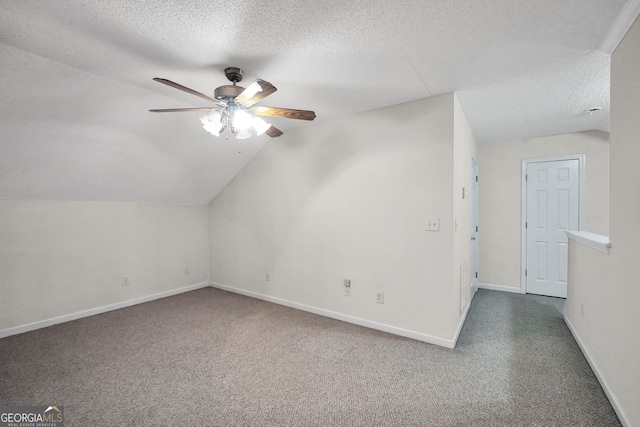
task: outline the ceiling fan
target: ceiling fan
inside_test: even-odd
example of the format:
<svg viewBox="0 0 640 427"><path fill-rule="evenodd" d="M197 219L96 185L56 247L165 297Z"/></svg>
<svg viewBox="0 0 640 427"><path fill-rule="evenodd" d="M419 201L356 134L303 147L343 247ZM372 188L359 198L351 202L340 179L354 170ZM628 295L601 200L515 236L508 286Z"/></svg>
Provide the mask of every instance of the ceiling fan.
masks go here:
<svg viewBox="0 0 640 427"><path fill-rule="evenodd" d="M236 85L243 79L243 70L237 67L228 67L224 71L227 78L233 84L221 86L215 89L213 98L187 87L163 78L154 78L153 80L172 87L197 96L214 103L214 106L189 108L151 109L150 112L203 112L200 117L204 130L218 137L227 127L237 139L245 139L251 137L250 128L254 129L257 135L265 133L272 138L280 136L284 133L259 117L284 117L292 119L314 120L316 116L313 111L261 106L254 105L277 90L271 83L258 78L246 88Z"/></svg>

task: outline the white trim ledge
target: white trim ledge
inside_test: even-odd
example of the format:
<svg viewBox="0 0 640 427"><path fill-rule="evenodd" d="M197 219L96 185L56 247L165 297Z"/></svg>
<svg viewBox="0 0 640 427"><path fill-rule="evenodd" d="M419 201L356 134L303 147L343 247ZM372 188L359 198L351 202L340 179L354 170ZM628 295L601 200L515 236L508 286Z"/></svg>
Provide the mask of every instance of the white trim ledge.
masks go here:
<svg viewBox="0 0 640 427"><path fill-rule="evenodd" d="M10 336L32 331L43 328L103 313L163 298L180 294L186 292L203 288L208 287L210 283L201 283L199 284L191 285L129 300L77 312L39 321L2 330L0 330L0 338L4 338Z"/></svg>
<svg viewBox="0 0 640 427"><path fill-rule="evenodd" d="M613 53L625 35L640 13L640 1L636 0L625 0L625 3L622 8L609 32L602 43L599 50L609 54Z"/></svg>
<svg viewBox="0 0 640 427"><path fill-rule="evenodd" d="M564 320L567 326L590 366L612 406L621 423L624 427L628 427L631 425L627 420L624 412L620 406L618 401L605 380L597 366L590 355L566 314L564 316Z"/></svg>
<svg viewBox="0 0 640 427"><path fill-rule="evenodd" d="M483 283L479 283L478 286L479 289L484 289L497 291L515 293L520 294L524 294L524 293L520 287L514 287L501 285L487 284Z"/></svg>
<svg viewBox="0 0 640 427"><path fill-rule="evenodd" d="M211 282L211 287L254 298L300 310L369 328L412 339L449 348L454 348L464 320L462 320L457 333L455 339L449 339L433 336L419 332L405 329L352 316L328 310L275 297L217 283Z"/></svg>
<svg viewBox="0 0 640 427"><path fill-rule="evenodd" d="M604 253L608 254L611 247L611 244L608 236L593 233L586 231L566 231L568 238L585 245Z"/></svg>

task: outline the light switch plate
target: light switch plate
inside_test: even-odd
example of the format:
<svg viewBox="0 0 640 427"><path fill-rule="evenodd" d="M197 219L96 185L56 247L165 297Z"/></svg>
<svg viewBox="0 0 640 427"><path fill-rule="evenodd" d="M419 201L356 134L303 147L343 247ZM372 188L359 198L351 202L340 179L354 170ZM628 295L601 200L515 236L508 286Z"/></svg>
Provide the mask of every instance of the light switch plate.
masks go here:
<svg viewBox="0 0 640 427"><path fill-rule="evenodd" d="M427 225L426 230L429 231L439 231L439 218L438 218L432 217L434 218L427 218Z"/></svg>

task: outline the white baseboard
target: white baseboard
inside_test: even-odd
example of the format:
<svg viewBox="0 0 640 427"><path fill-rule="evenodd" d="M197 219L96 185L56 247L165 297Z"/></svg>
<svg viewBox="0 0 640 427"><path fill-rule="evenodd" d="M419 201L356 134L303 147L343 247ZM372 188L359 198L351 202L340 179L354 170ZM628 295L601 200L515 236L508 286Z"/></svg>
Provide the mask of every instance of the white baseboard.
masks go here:
<svg viewBox="0 0 640 427"><path fill-rule="evenodd" d="M279 298L213 282L210 285L215 288L270 302L327 317L385 332L448 348L454 348L457 340L457 334L455 340L432 336L418 332L376 322L348 315Z"/></svg>
<svg viewBox="0 0 640 427"><path fill-rule="evenodd" d="M524 294L524 293L521 288L519 288L501 285L495 285L491 284L479 283L477 288L483 289L494 290L498 291L516 293L520 294Z"/></svg>
<svg viewBox="0 0 640 427"><path fill-rule="evenodd" d="M604 378L601 374L597 366L593 360L573 326L568 317L564 314L564 320L590 366L618 417L621 423L625 427L631 426L627 420L624 413L612 391L610 389Z"/></svg>
<svg viewBox="0 0 640 427"><path fill-rule="evenodd" d="M471 300L467 305L465 309L464 315L461 318L455 334L453 340L453 347L449 347L451 348L455 348L455 344L456 345L463 327L470 309L475 293L472 293Z"/></svg>
<svg viewBox="0 0 640 427"><path fill-rule="evenodd" d="M27 332L70 321L94 315L151 301L210 286L209 283L201 283L146 296L112 304L65 315L2 330L0 330L0 338L2 338Z"/></svg>

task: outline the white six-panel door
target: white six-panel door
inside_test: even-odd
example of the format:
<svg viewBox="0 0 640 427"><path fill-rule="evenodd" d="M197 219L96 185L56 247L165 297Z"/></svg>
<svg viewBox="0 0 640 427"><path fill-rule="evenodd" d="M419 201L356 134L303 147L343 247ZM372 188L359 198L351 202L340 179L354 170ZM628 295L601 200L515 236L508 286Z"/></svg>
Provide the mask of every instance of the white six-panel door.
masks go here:
<svg viewBox="0 0 640 427"><path fill-rule="evenodd" d="M570 159L568 160L545 161L526 163L526 215L525 224L526 246L526 263L525 268L526 292L536 294L567 298L567 271L568 253L567 230L580 230L580 159Z"/></svg>

